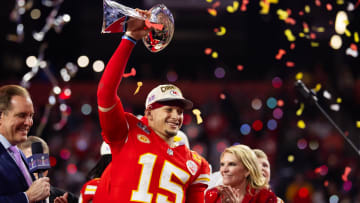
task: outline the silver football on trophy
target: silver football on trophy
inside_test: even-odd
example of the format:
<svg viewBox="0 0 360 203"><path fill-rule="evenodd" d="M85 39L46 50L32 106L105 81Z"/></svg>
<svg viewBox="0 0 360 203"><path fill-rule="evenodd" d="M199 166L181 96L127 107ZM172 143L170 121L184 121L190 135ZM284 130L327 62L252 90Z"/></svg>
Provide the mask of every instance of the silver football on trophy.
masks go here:
<svg viewBox="0 0 360 203"><path fill-rule="evenodd" d="M156 5L150 9L150 17L146 23L147 26L152 28L150 32L142 39L144 44L148 50L155 53L160 51L166 47L169 44L172 39L174 32L174 19L172 14L168 8L164 5L163 4L160 4Z"/></svg>

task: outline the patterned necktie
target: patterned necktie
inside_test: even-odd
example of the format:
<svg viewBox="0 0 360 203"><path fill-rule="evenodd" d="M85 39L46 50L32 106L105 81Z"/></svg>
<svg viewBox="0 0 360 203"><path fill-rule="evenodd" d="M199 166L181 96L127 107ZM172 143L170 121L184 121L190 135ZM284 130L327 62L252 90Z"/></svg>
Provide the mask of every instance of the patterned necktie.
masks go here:
<svg viewBox="0 0 360 203"><path fill-rule="evenodd" d="M32 180L30 175L23 161L22 160L20 153L16 146L13 146L9 147L9 150L12 151L15 157L16 162L19 168L23 174L25 178L28 185L29 187L32 183Z"/></svg>

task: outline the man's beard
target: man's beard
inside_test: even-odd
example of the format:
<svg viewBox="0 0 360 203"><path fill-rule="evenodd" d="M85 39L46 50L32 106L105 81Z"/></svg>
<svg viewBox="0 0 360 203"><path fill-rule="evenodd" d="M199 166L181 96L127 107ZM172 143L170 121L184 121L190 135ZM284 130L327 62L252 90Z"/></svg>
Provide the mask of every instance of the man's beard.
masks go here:
<svg viewBox="0 0 360 203"><path fill-rule="evenodd" d="M173 137L177 135L177 131L175 132L170 132L166 130L165 131L166 135L170 138L171 137Z"/></svg>

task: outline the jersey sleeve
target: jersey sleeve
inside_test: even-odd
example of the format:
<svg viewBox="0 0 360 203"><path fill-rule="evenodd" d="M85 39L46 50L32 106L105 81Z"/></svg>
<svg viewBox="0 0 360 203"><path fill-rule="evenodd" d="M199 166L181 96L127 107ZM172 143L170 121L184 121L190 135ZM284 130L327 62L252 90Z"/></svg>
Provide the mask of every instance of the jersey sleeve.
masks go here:
<svg viewBox="0 0 360 203"><path fill-rule="evenodd" d="M120 83L128 60L130 56L132 50L135 44L132 40L123 37L121 42L109 61L103 74L98 85L97 98L99 110L99 114L100 124L103 132L102 134L105 141L109 143L124 139L122 138L126 136L128 130L124 110L121 102L117 94L118 87Z"/></svg>
<svg viewBox="0 0 360 203"><path fill-rule="evenodd" d="M79 203L85 203L92 202L94 196L98 186L100 179L98 178L94 179L93 179L84 184L80 192Z"/></svg>

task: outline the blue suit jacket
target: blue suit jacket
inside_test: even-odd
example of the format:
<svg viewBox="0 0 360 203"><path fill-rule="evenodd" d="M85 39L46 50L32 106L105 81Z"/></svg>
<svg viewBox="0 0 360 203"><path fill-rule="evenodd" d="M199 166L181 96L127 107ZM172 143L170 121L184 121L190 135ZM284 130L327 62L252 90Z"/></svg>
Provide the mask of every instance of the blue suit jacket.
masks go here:
<svg viewBox="0 0 360 203"><path fill-rule="evenodd" d="M0 142L0 203L27 203L27 199L24 193L28 188L27 183L21 171L18 167L16 163L6 150ZM20 152L24 161L24 162L29 170L24 154ZM35 179L32 173L29 173L34 181Z"/></svg>

